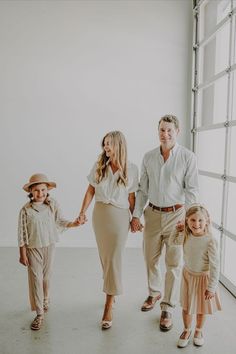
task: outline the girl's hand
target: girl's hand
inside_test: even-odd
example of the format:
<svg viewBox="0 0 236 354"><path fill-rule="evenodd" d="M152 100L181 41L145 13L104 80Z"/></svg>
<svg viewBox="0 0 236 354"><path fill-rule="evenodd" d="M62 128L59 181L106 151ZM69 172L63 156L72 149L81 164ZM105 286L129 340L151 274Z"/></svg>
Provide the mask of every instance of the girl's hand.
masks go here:
<svg viewBox="0 0 236 354"><path fill-rule="evenodd" d="M78 218L76 219L72 222L70 223L69 227L76 227L80 226L81 223L80 222Z"/></svg>
<svg viewBox="0 0 236 354"><path fill-rule="evenodd" d="M206 290L205 293L205 300L207 300L213 298L215 295L216 294L208 290Z"/></svg>
<svg viewBox="0 0 236 354"><path fill-rule="evenodd" d="M24 256L20 256L19 261L22 265L26 266L30 266L29 265L28 257L26 255Z"/></svg>
<svg viewBox="0 0 236 354"><path fill-rule="evenodd" d="M176 230L179 232L183 232L184 230L184 222L180 221L179 220L176 226Z"/></svg>
<svg viewBox="0 0 236 354"><path fill-rule="evenodd" d="M81 212L83 213L80 213L78 218L77 219L80 224L83 224L87 222L87 218L85 213Z"/></svg>

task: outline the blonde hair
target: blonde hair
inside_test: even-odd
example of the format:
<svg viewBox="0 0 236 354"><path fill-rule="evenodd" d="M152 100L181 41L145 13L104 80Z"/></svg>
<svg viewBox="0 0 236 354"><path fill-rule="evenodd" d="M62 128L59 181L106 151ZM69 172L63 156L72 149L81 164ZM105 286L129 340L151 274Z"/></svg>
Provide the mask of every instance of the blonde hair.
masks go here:
<svg viewBox="0 0 236 354"><path fill-rule="evenodd" d="M203 205L199 204L193 204L193 205L189 207L190 208L186 211L185 220L185 226L184 237L184 241L185 243L191 232L187 222L189 217L194 214L198 212L202 213L206 220L206 222L205 233L210 235L211 237L212 235L210 217L210 216L207 209Z"/></svg>
<svg viewBox="0 0 236 354"><path fill-rule="evenodd" d="M107 170L110 162L111 162L110 158L106 156L104 149L105 141L106 138L110 138L111 145L114 151L114 160L117 165L120 174L116 184L123 184L126 186L128 181L127 172L127 147L126 140L123 134L119 131L111 131L106 134L103 138L101 144L102 149L102 153L100 154L97 162L97 166L95 176L96 182L99 183L107 176Z"/></svg>

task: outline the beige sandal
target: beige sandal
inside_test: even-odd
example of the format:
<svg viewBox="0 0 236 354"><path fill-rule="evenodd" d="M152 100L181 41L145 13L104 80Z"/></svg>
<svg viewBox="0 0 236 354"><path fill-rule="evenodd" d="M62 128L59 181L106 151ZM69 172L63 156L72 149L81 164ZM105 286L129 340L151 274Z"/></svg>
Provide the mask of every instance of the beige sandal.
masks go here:
<svg viewBox="0 0 236 354"><path fill-rule="evenodd" d="M41 327L43 323L43 316L41 315L37 315L34 319L32 323L31 324L31 329L34 330L39 330Z"/></svg>

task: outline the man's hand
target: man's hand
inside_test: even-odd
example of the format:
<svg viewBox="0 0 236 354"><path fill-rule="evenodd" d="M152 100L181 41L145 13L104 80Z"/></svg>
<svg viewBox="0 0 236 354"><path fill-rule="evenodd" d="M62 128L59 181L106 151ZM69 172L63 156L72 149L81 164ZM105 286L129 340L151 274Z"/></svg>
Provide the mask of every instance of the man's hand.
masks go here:
<svg viewBox="0 0 236 354"><path fill-rule="evenodd" d="M139 231L141 232L143 229L143 225L141 223L139 218L135 217L133 217L130 223L131 228L131 232L134 232L132 233Z"/></svg>
<svg viewBox="0 0 236 354"><path fill-rule="evenodd" d="M184 231L185 225L183 221L178 221L177 226L176 224L176 229L179 233L180 232Z"/></svg>

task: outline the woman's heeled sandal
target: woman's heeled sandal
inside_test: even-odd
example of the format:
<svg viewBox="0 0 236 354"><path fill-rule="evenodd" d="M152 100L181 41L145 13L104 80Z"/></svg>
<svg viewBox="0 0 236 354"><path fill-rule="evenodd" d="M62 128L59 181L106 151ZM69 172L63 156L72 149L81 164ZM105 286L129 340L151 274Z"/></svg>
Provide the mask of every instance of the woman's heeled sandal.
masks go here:
<svg viewBox="0 0 236 354"><path fill-rule="evenodd" d="M43 316L39 315L37 315L34 319L32 323L31 324L30 328L33 330L39 330L41 327L43 323Z"/></svg>
<svg viewBox="0 0 236 354"><path fill-rule="evenodd" d="M101 323L101 328L104 330L111 328L112 324L112 321L102 320Z"/></svg>

